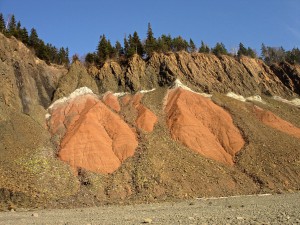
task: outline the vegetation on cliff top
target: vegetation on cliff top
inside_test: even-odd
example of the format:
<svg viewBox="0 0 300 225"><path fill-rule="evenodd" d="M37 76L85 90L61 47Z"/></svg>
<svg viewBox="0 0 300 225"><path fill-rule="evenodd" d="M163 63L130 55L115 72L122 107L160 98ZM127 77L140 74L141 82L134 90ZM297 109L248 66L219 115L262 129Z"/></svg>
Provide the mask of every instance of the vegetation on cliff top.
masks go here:
<svg viewBox="0 0 300 225"><path fill-rule="evenodd" d="M69 52L68 48L61 47L59 49L51 44L47 43L47 44L41 39L38 36L36 29L32 28L29 35L26 28L21 26L21 22L19 21L17 22L14 15L11 15L7 21L5 22L4 18L2 13L0 13L0 32L4 34L5 36L9 37L13 36L22 42L33 51L38 58L44 60L48 63L53 63L61 65L69 65Z"/></svg>
<svg viewBox="0 0 300 225"><path fill-rule="evenodd" d="M201 45L198 49L197 47L192 39L186 40L181 36L172 38L170 34L163 34L159 37L155 37L150 23L148 23L147 36L145 40L141 40L137 32L124 37L123 46L117 40L114 46L105 34L101 35L98 45L95 52L87 53L84 60L87 65L95 65L101 67L107 59L113 59L121 63L125 62L135 54L137 54L144 58L147 58L152 56L154 52L161 53L184 51L191 53L195 52L206 53L211 53L218 56L225 55L230 55L239 58L242 56L246 56L254 58L258 57L257 52L253 49L249 47L245 47L243 43L240 43L238 49L234 49L229 52L222 42L217 42L215 46L211 48L201 40ZM59 49L51 44L45 42L39 38L36 30L32 28L29 35L26 28L21 26L21 22L16 20L13 14L8 21L5 21L2 13L0 13L0 32L1 32L8 37L13 36L24 43L27 46L33 50L37 57L49 63L54 63L62 65L69 65L69 52L68 48L61 47ZM261 51L261 59L265 61L265 63L269 65L286 61L293 64L300 64L300 49L295 47L291 50L286 51L283 47L272 47L262 44ZM77 56L73 56L73 60L80 58Z"/></svg>

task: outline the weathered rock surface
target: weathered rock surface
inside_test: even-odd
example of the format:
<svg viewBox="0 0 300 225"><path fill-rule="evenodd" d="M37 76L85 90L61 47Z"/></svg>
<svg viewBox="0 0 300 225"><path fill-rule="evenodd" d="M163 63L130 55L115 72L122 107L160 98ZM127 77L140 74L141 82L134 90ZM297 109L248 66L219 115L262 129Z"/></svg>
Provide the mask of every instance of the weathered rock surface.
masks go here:
<svg viewBox="0 0 300 225"><path fill-rule="evenodd" d="M100 88L103 92L108 91L138 91L144 89L151 89L159 86L170 85L174 80L178 78L187 84L200 91L226 93L231 91L246 97L256 94L275 95L279 95L285 97L291 96L295 93L299 94L296 89L299 85L299 67L285 64L269 67L260 60L244 57L238 60L230 56L225 56L217 57L211 54L206 54L196 53L190 54L186 52L177 52L179 53L155 54L146 62L137 55L130 59L127 65L121 67L118 63L111 61L105 63L103 67L99 69L98 73L93 70L93 74L100 80ZM287 82L285 76L290 76Z"/></svg>
<svg viewBox="0 0 300 225"><path fill-rule="evenodd" d="M86 68L79 61L75 61L71 66L67 74L60 79L59 82L58 86L54 94L53 101L54 101L62 97L67 96L73 92L77 89L83 87L87 87L93 91L93 93L99 93L98 88L96 82L87 72Z"/></svg>
<svg viewBox="0 0 300 225"><path fill-rule="evenodd" d="M119 167L124 160L133 155L138 143L135 135L131 129L118 115L114 113L103 103L99 100L97 96L90 94L86 94L70 99L65 102L56 104L50 109L51 117L49 123L49 127L53 134L60 132L64 133L60 146L58 157L69 164L74 168L83 168L87 170L99 173L112 173ZM59 131L61 129L66 131Z"/></svg>
<svg viewBox="0 0 300 225"><path fill-rule="evenodd" d="M271 66L271 68L285 86L287 87L292 91L300 95L300 67L299 65L295 65L293 66L290 64L286 62L283 62L279 64L280 65L275 64Z"/></svg>
<svg viewBox="0 0 300 225"><path fill-rule="evenodd" d="M167 122L172 138L180 142L191 149L209 158L231 165L233 165L233 156L242 148L245 143L238 129L234 125L231 116L223 109L215 104L209 99L195 93L179 88L171 90L168 94L165 111L167 115Z"/></svg>
<svg viewBox="0 0 300 225"><path fill-rule="evenodd" d="M59 79L68 71L62 67L48 65L34 56L34 55L25 45L13 38L8 39L0 32L0 105L5 105L12 109L25 114L34 116L32 117L43 125L43 121L45 112L44 108L46 108L51 104L52 98L58 84Z"/></svg>
<svg viewBox="0 0 300 225"><path fill-rule="evenodd" d="M300 128L296 127L292 124L284 120L277 116L273 113L267 110L265 110L256 106L254 108L254 112L257 118L266 125L283 132L298 138L300 138Z"/></svg>

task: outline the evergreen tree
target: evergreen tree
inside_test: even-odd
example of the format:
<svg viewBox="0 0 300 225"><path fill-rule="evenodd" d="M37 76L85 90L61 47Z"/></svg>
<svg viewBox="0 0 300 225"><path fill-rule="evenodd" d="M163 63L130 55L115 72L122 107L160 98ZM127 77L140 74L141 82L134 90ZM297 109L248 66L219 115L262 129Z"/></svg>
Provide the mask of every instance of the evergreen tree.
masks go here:
<svg viewBox="0 0 300 225"><path fill-rule="evenodd" d="M37 49L39 44L39 38L37 32L34 28L32 28L30 34L28 42L29 46L35 48L33 49Z"/></svg>
<svg viewBox="0 0 300 225"><path fill-rule="evenodd" d="M158 40L158 48L157 46L158 52L166 53L170 51L172 51L172 37L169 35L167 36L163 34Z"/></svg>
<svg viewBox="0 0 300 225"><path fill-rule="evenodd" d="M111 46L110 42L108 42L104 34L100 36L100 40L97 48L97 54L99 58L100 63L104 63L110 56L111 52Z"/></svg>
<svg viewBox="0 0 300 225"><path fill-rule="evenodd" d="M225 55L229 53L228 52L227 49L226 49L224 44L222 43L217 43L215 47L212 49L212 53L216 55L217 56Z"/></svg>
<svg viewBox="0 0 300 225"><path fill-rule="evenodd" d="M206 45L202 40L201 43L201 47L199 49L199 53L209 53L210 51L210 47L209 49L208 45Z"/></svg>
<svg viewBox="0 0 300 225"><path fill-rule="evenodd" d="M300 52L299 48L293 48L292 50L287 52L286 57L286 61L291 62L289 63L296 64L294 63L300 64Z"/></svg>
<svg viewBox="0 0 300 225"><path fill-rule="evenodd" d="M28 33L26 28L24 26L20 31L20 39L24 44L28 45L29 39Z"/></svg>
<svg viewBox="0 0 300 225"><path fill-rule="evenodd" d="M149 24L148 22L147 38L145 44L145 50L146 54L150 57L153 53L154 52L157 50L157 44L155 39L154 36L151 26L150 22Z"/></svg>
<svg viewBox="0 0 300 225"><path fill-rule="evenodd" d="M248 51L246 47L245 49L245 47L241 42L239 45L239 49L237 53L238 57L241 57L242 55L247 56L248 55Z"/></svg>
<svg viewBox="0 0 300 225"><path fill-rule="evenodd" d="M15 17L16 16L12 15L8 24L8 32L7 32L9 36L14 36L16 33L16 22Z"/></svg>
<svg viewBox="0 0 300 225"><path fill-rule="evenodd" d="M257 54L256 53L252 48L248 47L247 52L247 56L251 57L252 58L257 58Z"/></svg>
<svg viewBox="0 0 300 225"><path fill-rule="evenodd" d="M129 47L129 43L125 34L124 41L124 53L127 58Z"/></svg>
<svg viewBox="0 0 300 225"><path fill-rule="evenodd" d="M185 40L180 36L177 37L172 40L172 50L175 52L184 50L187 51L188 46L188 42Z"/></svg>
<svg viewBox="0 0 300 225"><path fill-rule="evenodd" d="M4 34L6 33L6 29L4 17L2 13L0 13L0 32Z"/></svg>
<svg viewBox="0 0 300 225"><path fill-rule="evenodd" d="M21 40L21 36L22 32L21 23L19 20L18 23L17 23L15 32L14 36L19 40Z"/></svg>
<svg viewBox="0 0 300 225"><path fill-rule="evenodd" d="M96 53L88 53L85 58L85 63L88 65L98 64L98 57Z"/></svg>
<svg viewBox="0 0 300 225"><path fill-rule="evenodd" d="M114 49L115 49L115 56L118 60L120 56L120 55L124 55L124 51L122 47L120 42L118 41L116 41Z"/></svg>
<svg viewBox="0 0 300 225"><path fill-rule="evenodd" d="M190 39L189 42L188 49L190 53L196 52L197 49L195 44L194 43L192 39Z"/></svg>
<svg viewBox="0 0 300 225"><path fill-rule="evenodd" d="M129 58L136 54L140 55L142 57L144 55L144 51L143 46L138 35L136 31L135 31L133 35L129 35L128 40L128 45L129 43L128 49L126 55L127 58Z"/></svg>

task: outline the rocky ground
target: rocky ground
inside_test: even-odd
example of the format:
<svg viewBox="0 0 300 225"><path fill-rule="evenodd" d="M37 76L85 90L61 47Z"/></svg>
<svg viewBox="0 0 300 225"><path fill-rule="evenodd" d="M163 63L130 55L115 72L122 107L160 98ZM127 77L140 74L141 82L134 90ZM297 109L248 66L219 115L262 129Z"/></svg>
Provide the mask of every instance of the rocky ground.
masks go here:
<svg viewBox="0 0 300 225"><path fill-rule="evenodd" d="M155 204L130 205L126 206L108 206L89 208L44 210L28 211L24 209L19 209L15 211L4 212L0 213L0 224L12 224L16 225L21 224L112 224L206 224L300 224L300 193L294 193L292 194L271 195L249 196L240 196L238 197L197 199L186 201Z"/></svg>

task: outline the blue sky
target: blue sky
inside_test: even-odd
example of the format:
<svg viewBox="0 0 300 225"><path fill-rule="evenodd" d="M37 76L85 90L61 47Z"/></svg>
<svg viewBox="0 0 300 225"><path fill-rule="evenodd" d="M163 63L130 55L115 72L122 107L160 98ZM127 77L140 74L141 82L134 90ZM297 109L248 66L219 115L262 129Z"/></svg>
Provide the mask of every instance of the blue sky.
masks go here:
<svg viewBox="0 0 300 225"><path fill-rule="evenodd" d="M260 53L261 42L271 46L283 46L286 50L295 47L300 47L300 0L190 0L154 0L150 1L136 0L51 0L32 0L28 1L20 0L0 0L0 11L6 16L12 13L29 31L33 26L37 30L39 37L45 41L53 44L58 47L62 46L69 47L71 56L76 52L81 56L88 52L95 51L100 35L105 34L114 44L117 39L123 44L123 36L137 31L141 39L146 38L147 25L150 21L155 36L157 37L163 34L170 34L174 37L180 35L187 39L192 38L198 47L202 40L212 48L217 42L223 42L228 50L238 46L239 42L256 49Z"/></svg>

